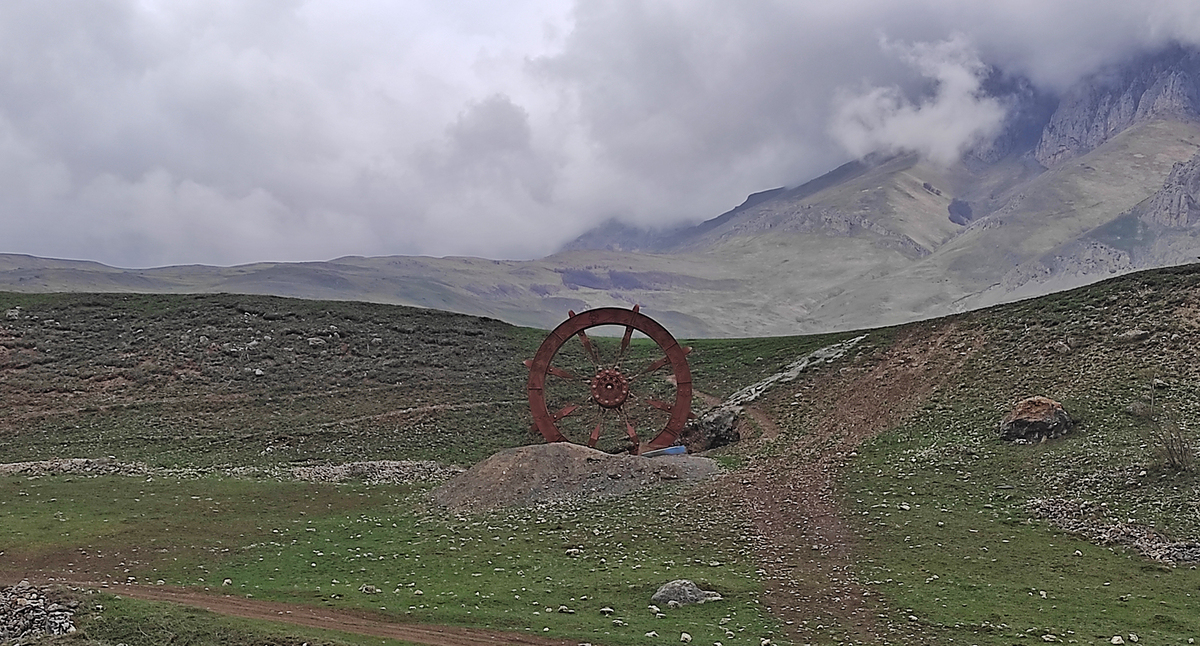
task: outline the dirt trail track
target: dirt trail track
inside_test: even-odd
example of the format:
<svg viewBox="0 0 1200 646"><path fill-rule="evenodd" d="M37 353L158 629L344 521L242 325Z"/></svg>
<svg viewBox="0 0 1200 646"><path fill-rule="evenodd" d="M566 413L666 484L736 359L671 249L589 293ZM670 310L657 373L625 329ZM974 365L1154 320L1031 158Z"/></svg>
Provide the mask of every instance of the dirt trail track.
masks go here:
<svg viewBox="0 0 1200 646"><path fill-rule="evenodd" d="M399 623L373 617L368 613L265 601L166 586L114 585L80 582L69 585L85 588L97 589L111 594L149 601L169 602L203 609L222 615L283 623L298 626L392 639L434 646L490 646L511 644L521 646L577 646L577 640L552 639L521 633L451 626ZM6 585L17 582L11 574L0 574L0 582ZM34 583L64 583L58 580L51 579Z"/></svg>
<svg viewBox="0 0 1200 646"><path fill-rule="evenodd" d="M799 642L828 636L830 627L856 643L891 643L902 637L882 617L887 615L885 605L867 588L855 582L852 572L856 558L856 535L843 516L836 481L837 472L858 445L913 413L933 392L946 382L980 345L947 325L928 337L906 336L865 365L842 369L859 373L807 381L801 395L814 406L802 419L773 418L761 409L747 408L747 413L764 431L758 442L784 443L769 453L778 456L754 460L748 469L726 475L715 486L719 497L750 519L759 534L758 552L766 583L765 605L786 625L786 637Z"/></svg>
<svg viewBox="0 0 1200 646"><path fill-rule="evenodd" d="M578 641L547 639L525 634L491 630L448 626L395 623L373 618L365 614L327 609L254 600L228 595L215 595L167 587L123 586L109 591L138 599L169 602L203 608L215 613L245 618L283 622L296 625L393 639L437 646L478 646L504 644L539 646L577 645Z"/></svg>

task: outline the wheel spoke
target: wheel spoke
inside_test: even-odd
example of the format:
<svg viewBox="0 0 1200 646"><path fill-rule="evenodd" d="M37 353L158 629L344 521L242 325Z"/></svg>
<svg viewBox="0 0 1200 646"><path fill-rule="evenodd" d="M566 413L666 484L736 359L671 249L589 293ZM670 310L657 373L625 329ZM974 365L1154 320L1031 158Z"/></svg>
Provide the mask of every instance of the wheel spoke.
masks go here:
<svg viewBox="0 0 1200 646"><path fill-rule="evenodd" d="M650 364L645 368L631 377L630 378L631 381L640 377L657 371L670 362L669 356L665 356Z"/></svg>
<svg viewBox="0 0 1200 646"><path fill-rule="evenodd" d="M648 399L647 404L651 407L656 408L663 411L670 412L673 408L668 404L659 400L653 399Z"/></svg>
<svg viewBox="0 0 1200 646"><path fill-rule="evenodd" d="M634 329L631 325L627 325L624 335L622 339L617 359L615 364L618 368L621 362L624 358L630 344ZM636 314L640 308L636 303L631 310Z"/></svg>
<svg viewBox="0 0 1200 646"><path fill-rule="evenodd" d="M591 360L596 367L600 367L600 362L598 354L595 348L586 334L583 330L579 330L578 336Z"/></svg>
<svg viewBox="0 0 1200 646"><path fill-rule="evenodd" d="M581 407L575 404L571 404L564 407L557 412L553 414L552 419L555 423L556 422L573 414Z"/></svg>
<svg viewBox="0 0 1200 646"><path fill-rule="evenodd" d="M591 360L594 366L598 368L600 365L598 354L584 330L580 329L577 334L582 344L586 351L587 355ZM570 317L575 317L576 313L572 310L568 311Z"/></svg>
<svg viewBox="0 0 1200 646"><path fill-rule="evenodd" d="M579 376L569 371L553 366L548 366L547 369L548 373L566 380L576 381L582 379Z"/></svg>
<svg viewBox="0 0 1200 646"><path fill-rule="evenodd" d="M640 444L640 440L633 425L626 416L625 416L623 412L621 416L626 428L627 435L633 444L633 449L632 453L636 455L641 452L639 450Z"/></svg>
<svg viewBox="0 0 1200 646"><path fill-rule="evenodd" d="M595 448L600 436L601 431L605 416L603 410L602 411L589 437L588 443L588 447Z"/></svg>
<svg viewBox="0 0 1200 646"><path fill-rule="evenodd" d="M630 382L647 374L654 372L671 362L669 356L665 356L650 364L639 372L629 378ZM692 352L692 347L688 346L681 349L685 357Z"/></svg>

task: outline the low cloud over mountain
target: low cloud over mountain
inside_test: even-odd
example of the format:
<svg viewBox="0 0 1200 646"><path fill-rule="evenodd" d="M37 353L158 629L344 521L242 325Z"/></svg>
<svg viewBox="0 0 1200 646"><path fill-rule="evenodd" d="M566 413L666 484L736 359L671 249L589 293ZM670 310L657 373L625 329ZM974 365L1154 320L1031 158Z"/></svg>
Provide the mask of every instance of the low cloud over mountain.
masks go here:
<svg viewBox="0 0 1200 646"><path fill-rule="evenodd" d="M551 2L355 5L318 0L232 2L63 1L0 6L0 222L5 232L0 251L98 260L120 266L320 259L347 254L465 254L513 258L541 256L606 219L657 227L699 222L766 188L795 185L874 149L913 150L942 163L1004 129L1015 108L985 91L989 70L1000 70L1055 98L1084 75L1174 42L1200 41L1200 7L1186 0L969 3L929 0L902 3L855 0L834 5L763 0L746 2Z"/></svg>

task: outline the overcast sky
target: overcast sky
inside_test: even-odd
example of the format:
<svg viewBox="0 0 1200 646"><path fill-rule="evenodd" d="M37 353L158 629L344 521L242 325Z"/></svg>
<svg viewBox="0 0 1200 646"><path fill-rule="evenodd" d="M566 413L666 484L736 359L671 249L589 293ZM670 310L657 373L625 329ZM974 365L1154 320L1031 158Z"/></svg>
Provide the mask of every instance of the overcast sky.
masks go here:
<svg viewBox="0 0 1200 646"><path fill-rule="evenodd" d="M996 129L1005 108L977 94L980 71L989 63L1026 76L1045 89L1060 89L1102 65L1175 39L1200 40L1200 4L1194 0L837 0L578 0L391 0L40 0L0 3L0 252L95 260L124 268L196 263L227 265L265 260L323 260L345 255L474 255L493 258L539 258L608 217L653 227L709 219L738 204L750 192L802 182L875 148L908 148L945 161Z"/></svg>

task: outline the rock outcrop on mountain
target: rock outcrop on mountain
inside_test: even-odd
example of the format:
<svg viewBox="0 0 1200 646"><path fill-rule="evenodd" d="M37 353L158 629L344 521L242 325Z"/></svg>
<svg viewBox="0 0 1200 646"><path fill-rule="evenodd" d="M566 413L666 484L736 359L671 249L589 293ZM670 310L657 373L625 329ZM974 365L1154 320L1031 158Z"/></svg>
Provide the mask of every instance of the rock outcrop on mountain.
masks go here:
<svg viewBox="0 0 1200 646"><path fill-rule="evenodd" d="M1172 229L1184 229L1200 224L1200 154L1187 162L1176 165L1162 188L1149 199L1140 218L1145 222Z"/></svg>
<svg viewBox="0 0 1200 646"><path fill-rule="evenodd" d="M1037 89L1028 79L1006 75L1002 70L993 67L979 89L987 96L997 98L1006 109L1006 117L997 135L974 146L965 152L965 159L994 165L1009 155L1027 152L1039 143L1044 127L1059 103L1056 98Z"/></svg>
<svg viewBox="0 0 1200 646"><path fill-rule="evenodd" d="M1133 63L1111 68L1078 82L1067 91L1044 129L1034 154L1038 161L1048 167L1091 151L1137 122L1158 118L1195 119L1200 116L1200 51L1178 47L1173 47L1164 52L1143 57Z"/></svg>

